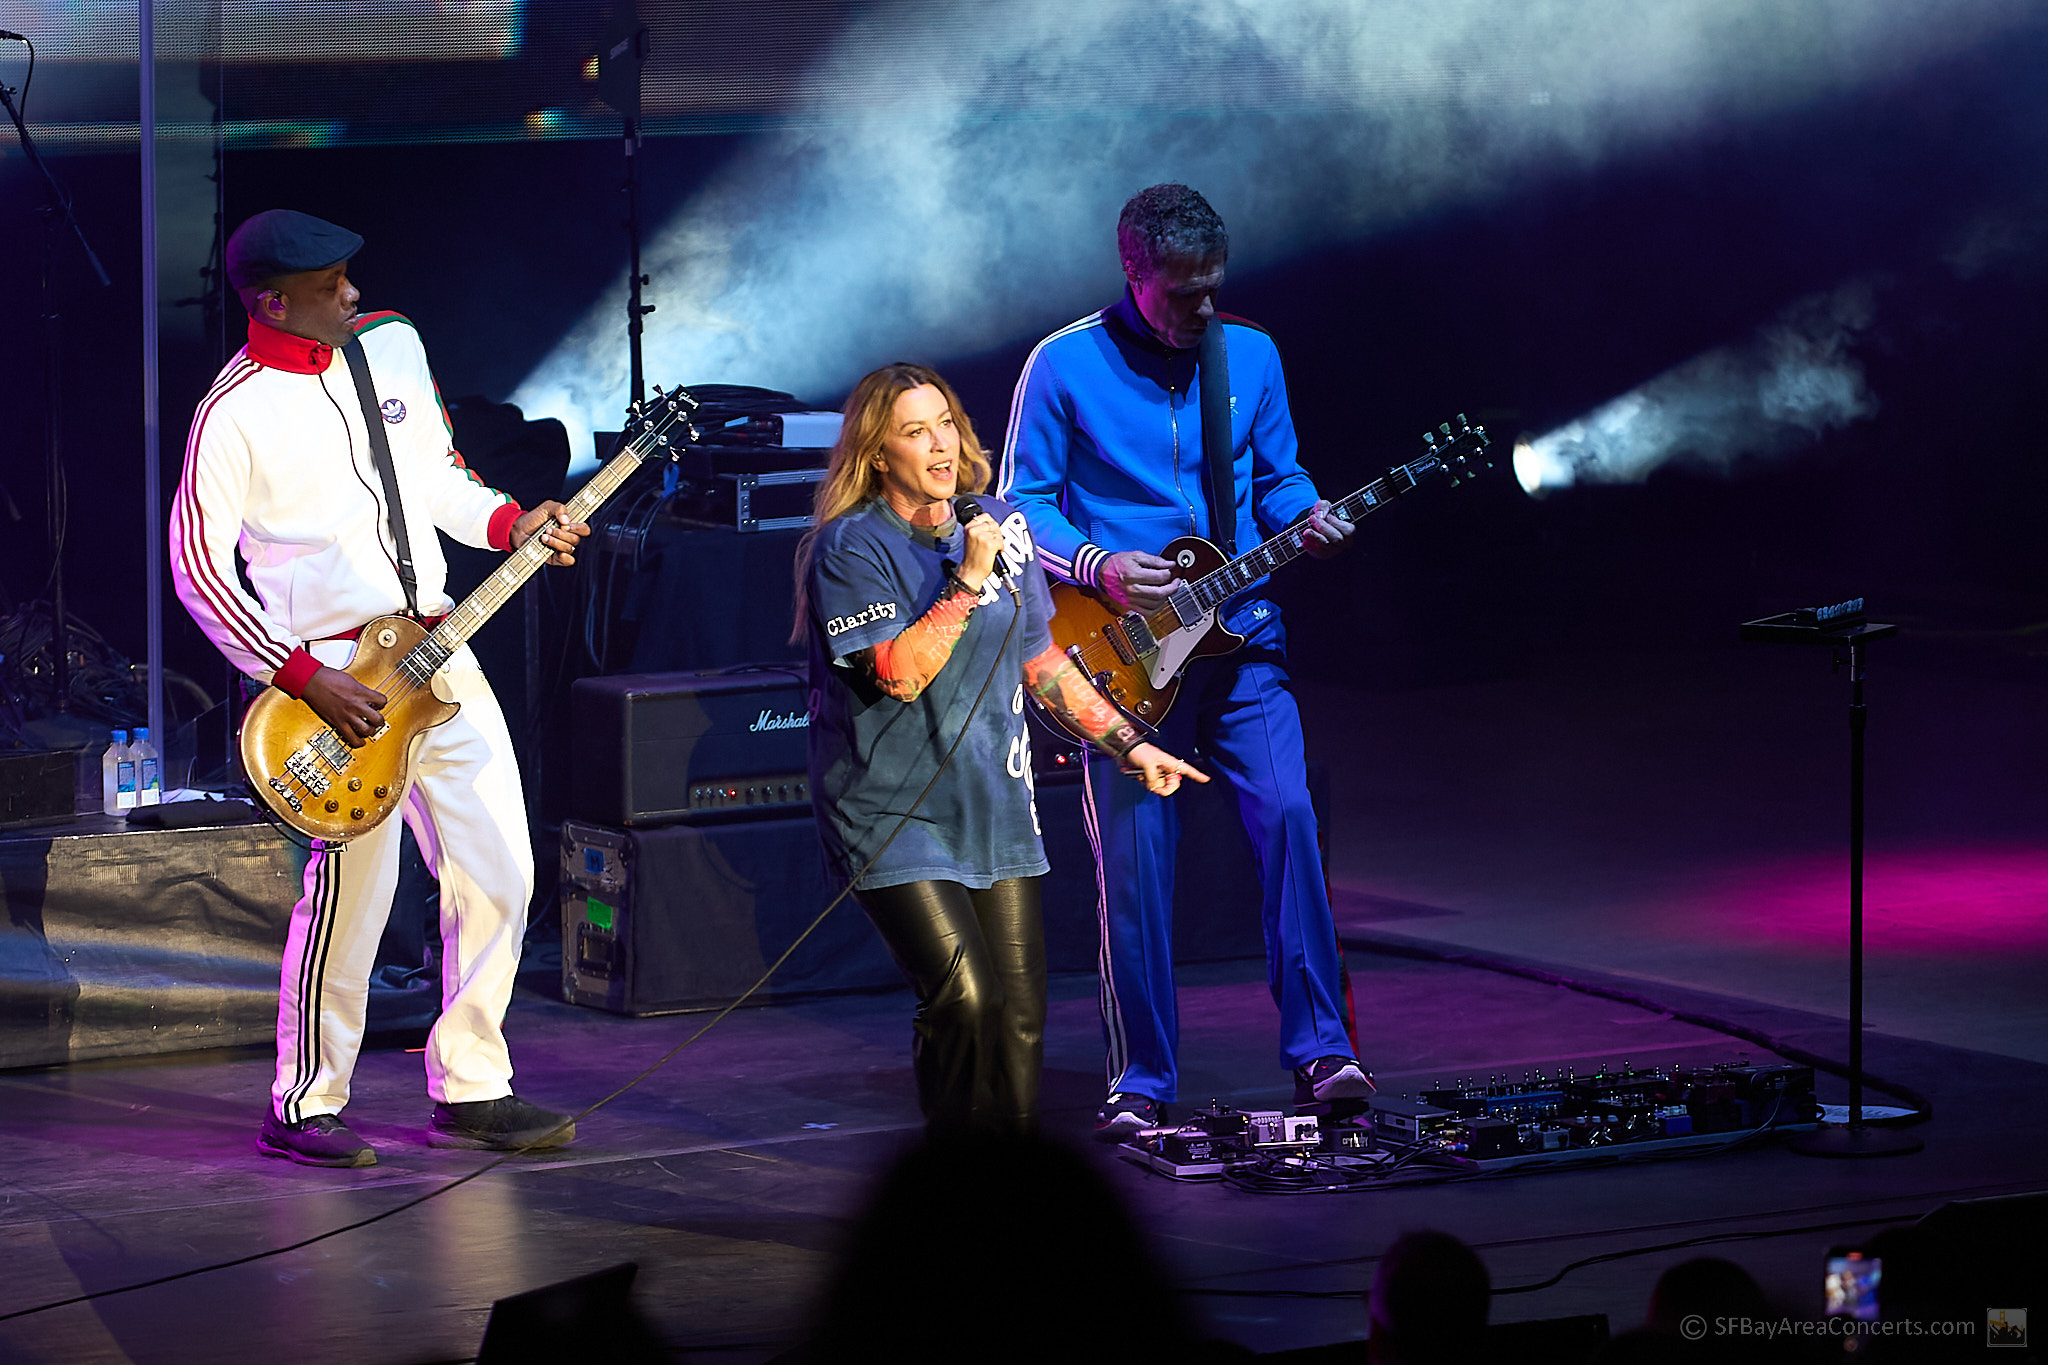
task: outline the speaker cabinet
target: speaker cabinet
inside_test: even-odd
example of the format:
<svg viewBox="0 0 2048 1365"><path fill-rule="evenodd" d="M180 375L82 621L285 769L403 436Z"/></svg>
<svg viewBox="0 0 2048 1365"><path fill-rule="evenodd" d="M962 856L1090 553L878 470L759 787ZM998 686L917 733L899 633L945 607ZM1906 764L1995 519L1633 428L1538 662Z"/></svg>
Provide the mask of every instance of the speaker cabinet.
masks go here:
<svg viewBox="0 0 2048 1365"><path fill-rule="evenodd" d="M563 941L563 999L625 1015L648 1015L720 1008L738 998L797 938L831 899L815 822L808 817L620 830L571 820L562 827L560 893ZM753 1001L763 1003L816 994L899 986L903 980L859 906L849 896L808 939Z"/></svg>

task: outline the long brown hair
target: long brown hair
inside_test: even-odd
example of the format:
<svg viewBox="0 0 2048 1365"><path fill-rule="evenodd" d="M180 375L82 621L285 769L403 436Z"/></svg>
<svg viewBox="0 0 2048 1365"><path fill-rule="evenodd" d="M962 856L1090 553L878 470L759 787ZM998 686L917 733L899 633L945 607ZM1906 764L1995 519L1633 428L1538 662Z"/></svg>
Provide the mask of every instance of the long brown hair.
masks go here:
<svg viewBox="0 0 2048 1365"><path fill-rule="evenodd" d="M842 427L814 499L812 524L798 544L795 560L793 643L805 638L809 572L817 540L828 524L866 504L881 494L882 480L876 461L892 422L894 404L903 393L928 384L941 392L952 414L961 443L956 459L959 491L978 494L988 488L992 466L954 390L935 370L911 362L895 362L871 372L860 380L845 402Z"/></svg>

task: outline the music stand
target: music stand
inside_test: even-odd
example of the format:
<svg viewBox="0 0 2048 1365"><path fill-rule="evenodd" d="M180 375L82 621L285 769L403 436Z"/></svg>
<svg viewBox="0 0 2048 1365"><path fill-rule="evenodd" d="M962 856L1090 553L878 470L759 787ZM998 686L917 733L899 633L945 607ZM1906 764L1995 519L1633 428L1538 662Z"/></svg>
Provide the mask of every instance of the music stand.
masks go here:
<svg viewBox="0 0 2048 1365"><path fill-rule="evenodd" d="M1871 643L1898 634L1897 625L1865 622L1860 598L1836 607L1802 610L1742 623L1740 639L1750 642L1793 644L1829 647L1838 672L1846 656L1851 678L1850 728L1849 1069L1850 1092L1849 1121L1846 1125L1825 1125L1786 1144L1792 1151L1812 1156L1855 1157L1906 1155L1923 1150L1924 1143L1907 1132L1865 1125L1862 1104L1864 809L1864 743L1867 715L1864 697L1865 651Z"/></svg>

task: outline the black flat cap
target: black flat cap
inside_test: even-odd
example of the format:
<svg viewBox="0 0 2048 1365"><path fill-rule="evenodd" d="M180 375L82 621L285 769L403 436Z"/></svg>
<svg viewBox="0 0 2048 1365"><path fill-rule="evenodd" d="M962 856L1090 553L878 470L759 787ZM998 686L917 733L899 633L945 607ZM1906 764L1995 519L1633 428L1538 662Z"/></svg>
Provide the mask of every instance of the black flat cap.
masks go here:
<svg viewBox="0 0 2048 1365"><path fill-rule="evenodd" d="M225 267L231 285L238 289L278 276L333 266L354 256L364 244L362 236L316 217L292 210L280 209L258 213L242 223L232 235L225 249Z"/></svg>

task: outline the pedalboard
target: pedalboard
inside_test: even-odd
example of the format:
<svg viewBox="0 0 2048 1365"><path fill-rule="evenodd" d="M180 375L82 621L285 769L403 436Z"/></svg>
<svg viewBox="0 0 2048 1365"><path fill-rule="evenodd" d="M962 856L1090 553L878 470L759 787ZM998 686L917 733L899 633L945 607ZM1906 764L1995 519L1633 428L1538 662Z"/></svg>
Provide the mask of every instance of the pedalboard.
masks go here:
<svg viewBox="0 0 2048 1365"><path fill-rule="evenodd" d="M1349 1106L1349 1115L1286 1114L1279 1111L1236 1111L1213 1101L1208 1107L1195 1111L1176 1127L1149 1130L1117 1149L1119 1155L1160 1174L1183 1180L1219 1179L1229 1167L1256 1158L1284 1154L1325 1154L1352 1166L1370 1167L1390 1159L1386 1153L1373 1151L1370 1125L1364 1122L1364 1104Z"/></svg>
<svg viewBox="0 0 2048 1365"><path fill-rule="evenodd" d="M1577 1160L1619 1149L1635 1154L1727 1144L1761 1132L1811 1130L1819 1121L1812 1068L1779 1062L1757 1064L1741 1059L1702 1067L1636 1068L1624 1061L1618 1070L1527 1072L1519 1082L1505 1075L1441 1082L1419 1093L1325 1106L1323 1114L1233 1110L1213 1101L1175 1126L1145 1130L1117 1149L1124 1158L1168 1177L1189 1180L1215 1179L1281 1161L1314 1162L1353 1181L1416 1165L1471 1171L1499 1170Z"/></svg>
<svg viewBox="0 0 2048 1365"><path fill-rule="evenodd" d="M1818 1119L1812 1068L1783 1063L1755 1065L1746 1058L1705 1067L1635 1068L1625 1061L1618 1070L1600 1068L1586 1075L1565 1068L1548 1077L1535 1070L1518 1081L1504 1075L1439 1084L1407 1100L1373 1100L1376 1117L1385 1109L1382 1128L1406 1141L1430 1143L1455 1156L1480 1162L1699 1137L1718 1137L1756 1129L1814 1125ZM1408 1111L1419 1111L1428 1117L1410 1121Z"/></svg>

